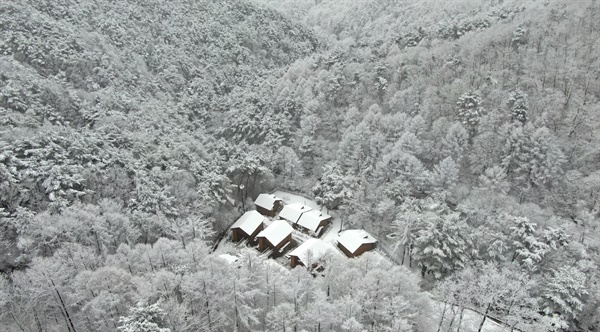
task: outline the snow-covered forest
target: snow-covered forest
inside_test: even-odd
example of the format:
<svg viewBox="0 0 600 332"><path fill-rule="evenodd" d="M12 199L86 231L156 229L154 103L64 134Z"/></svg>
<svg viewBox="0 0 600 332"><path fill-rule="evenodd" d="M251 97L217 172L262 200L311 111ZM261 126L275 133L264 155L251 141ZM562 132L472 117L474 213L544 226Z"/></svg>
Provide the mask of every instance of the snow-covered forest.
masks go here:
<svg viewBox="0 0 600 332"><path fill-rule="evenodd" d="M429 332L488 331L600 331L600 3L596 0L142 0L0 0L0 331L171 331L405 331ZM342 229L364 229L378 239L385 261L368 252L357 258L327 261L318 273L300 266L292 269L263 257L258 250L244 250L233 265L215 254L215 248L230 237L229 228L261 194L279 190L308 197L341 220Z"/></svg>

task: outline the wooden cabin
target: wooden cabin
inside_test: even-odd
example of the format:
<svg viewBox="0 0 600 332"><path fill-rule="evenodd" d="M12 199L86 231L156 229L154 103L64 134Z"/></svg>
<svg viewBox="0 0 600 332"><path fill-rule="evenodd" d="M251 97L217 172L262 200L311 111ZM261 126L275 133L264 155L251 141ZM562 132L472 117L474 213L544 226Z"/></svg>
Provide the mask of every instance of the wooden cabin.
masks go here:
<svg viewBox="0 0 600 332"><path fill-rule="evenodd" d="M264 229L264 222L268 219L256 211L248 211L241 216L230 228L232 232L232 241L237 242L246 239L253 241L256 236L260 232Z"/></svg>
<svg viewBox="0 0 600 332"><path fill-rule="evenodd" d="M377 241L376 239L364 230L346 230L339 234L338 237L337 244L341 251L345 253L349 257L356 257L367 251L374 249L376 245Z"/></svg>
<svg viewBox="0 0 600 332"><path fill-rule="evenodd" d="M274 195L270 194L260 194L254 202L257 211L261 214L267 216L274 217L276 213L280 211L283 206L283 200Z"/></svg>
<svg viewBox="0 0 600 332"><path fill-rule="evenodd" d="M264 230L260 232L257 236L260 251L271 250L273 251L272 255L277 255L278 252L283 251L292 240L292 234L293 228L284 220L276 220Z"/></svg>
<svg viewBox="0 0 600 332"><path fill-rule="evenodd" d="M296 227L301 229L312 235L319 237L323 234L326 226L331 222L332 218L331 216L316 210L312 210L301 214L301 215L295 225Z"/></svg>
<svg viewBox="0 0 600 332"><path fill-rule="evenodd" d="M288 254L290 260L290 264L292 268L296 267L298 265L304 266L308 267L313 268L317 261L327 253L330 252L333 247L321 240L313 238L310 238Z"/></svg>
<svg viewBox="0 0 600 332"><path fill-rule="evenodd" d="M300 203L293 203L291 204L285 205L279 214L279 217L288 221L293 225L295 225L303 214L313 209Z"/></svg>

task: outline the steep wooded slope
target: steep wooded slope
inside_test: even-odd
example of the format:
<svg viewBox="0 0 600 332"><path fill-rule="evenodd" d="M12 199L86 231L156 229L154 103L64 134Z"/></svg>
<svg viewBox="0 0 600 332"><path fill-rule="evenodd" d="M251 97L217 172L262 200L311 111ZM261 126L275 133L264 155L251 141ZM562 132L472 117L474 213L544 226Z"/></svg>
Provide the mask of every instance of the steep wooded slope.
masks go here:
<svg viewBox="0 0 600 332"><path fill-rule="evenodd" d="M399 2L398 6L388 1L305 1L272 5L314 28L330 45L326 51L293 64L277 86L276 99L281 105L293 103L302 113L296 144L304 170L321 176L312 192L327 204L340 209L348 225L366 228L378 235L394 234L402 258L420 265L424 278L441 279L455 275L459 290L449 296L465 296L470 278L464 267L475 266L476 273L491 273L501 280L501 270L517 268L539 286L528 289L529 297L534 299L530 312L543 311L550 317L557 312L560 323L574 330L596 325L598 293L586 291L597 287L598 275L589 268L598 263L599 241L598 233L600 174L598 169L599 147L600 64L598 54L600 31L600 8L595 1L526 1ZM508 315L501 300L491 304L497 315ZM471 306L484 300L471 298ZM562 288L562 295L553 292Z"/></svg>
<svg viewBox="0 0 600 332"><path fill-rule="evenodd" d="M101 195L92 178L102 176L111 168L125 168L124 177L136 182L133 188L113 188L124 192L121 198L141 201L130 191L143 190L143 181L134 180L134 175L167 165L160 164L161 147L172 147L180 143L192 149L200 149L207 139L206 132L213 131L224 121L222 112L246 98L243 92L261 85L265 78L296 59L315 51L319 43L308 30L290 22L274 11L258 9L249 3L236 1L129 1L111 2L33 1L29 2L3 2L0 8L1 41L0 46L0 99L2 131L2 179L8 192L2 195L1 206L11 212L20 206L41 210L45 203L67 199L60 204L69 204L90 189ZM190 152L184 157L191 160L203 159L196 153ZM181 160L175 167L186 171L191 167ZM152 210L158 211L165 202L155 201ZM148 181L153 182L169 172L161 172ZM163 159L172 164L174 155ZM158 188L148 188L149 192L162 191ZM172 208L163 205L165 213Z"/></svg>
<svg viewBox="0 0 600 332"><path fill-rule="evenodd" d="M598 217L600 184L598 138L600 8L595 1L262 1L284 14L243 1L16 1L0 4L0 209L2 275L0 279L0 324L13 329L111 330L134 323L147 312L154 326L179 331L253 329L362 330L434 331L439 323L430 321L429 295L417 289L418 284L458 307L438 325L442 331L457 323L462 309L485 311L523 330L584 329L599 325ZM375 266L368 256L344 265L329 261L324 277L296 269L290 278L261 263L254 250L243 258L244 266L231 268L212 255L203 240L213 239L244 211L255 194L279 187L305 192L342 216L345 228L360 227L374 234L387 249L397 248L397 262L421 269L421 280L403 267Z"/></svg>

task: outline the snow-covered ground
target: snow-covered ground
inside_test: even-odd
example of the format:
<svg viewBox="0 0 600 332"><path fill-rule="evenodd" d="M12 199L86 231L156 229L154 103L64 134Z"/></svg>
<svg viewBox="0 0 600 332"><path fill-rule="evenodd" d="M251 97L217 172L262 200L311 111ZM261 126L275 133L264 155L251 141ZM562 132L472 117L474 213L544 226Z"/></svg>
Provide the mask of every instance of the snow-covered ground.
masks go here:
<svg viewBox="0 0 600 332"><path fill-rule="evenodd" d="M473 332L478 331L479 325L483 319L482 315L471 310L465 309L464 311L462 320L460 326L460 331L469 332ZM444 321L442 325L442 331L457 331L459 318L457 306L456 308L455 306L453 314L452 308L447 308ZM508 328L500 325L490 319L487 318L482 328L482 332L505 332L511 330ZM434 308L434 316L437 322L439 323L444 304L436 301L433 306ZM456 314L454 321L451 320L454 313ZM452 321L452 327L449 326Z"/></svg>

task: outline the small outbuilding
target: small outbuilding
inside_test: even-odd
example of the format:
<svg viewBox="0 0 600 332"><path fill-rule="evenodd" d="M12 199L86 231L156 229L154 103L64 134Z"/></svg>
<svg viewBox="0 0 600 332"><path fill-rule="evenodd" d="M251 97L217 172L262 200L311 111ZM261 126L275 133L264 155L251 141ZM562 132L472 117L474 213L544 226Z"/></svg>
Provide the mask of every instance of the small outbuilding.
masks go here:
<svg viewBox="0 0 600 332"><path fill-rule="evenodd" d="M354 257L358 256L367 251L374 249L376 245L377 241L376 239L364 230L346 230L339 234L338 237L337 244L341 251L345 253L349 257Z"/></svg>
<svg viewBox="0 0 600 332"><path fill-rule="evenodd" d="M295 249L289 253L290 260L290 264L292 268L296 267L298 265L309 267L316 267L312 265L316 263L316 262L333 248L330 244L326 243L320 239L310 238L303 243Z"/></svg>
<svg viewBox="0 0 600 332"><path fill-rule="evenodd" d="M283 200L275 195L269 194L260 194L254 202L257 211L261 214L267 216L274 217L276 213L280 211L283 206Z"/></svg>
<svg viewBox="0 0 600 332"><path fill-rule="evenodd" d="M260 251L264 251L270 249L274 252L278 251L282 251L291 242L293 229L286 221L282 220L276 220L264 230L260 232L257 236Z"/></svg>
<svg viewBox="0 0 600 332"><path fill-rule="evenodd" d="M232 240L235 242L245 239L252 241L256 237L258 233L264 229L264 222L267 221L267 218L256 211L246 211L230 228L232 232Z"/></svg>
<svg viewBox="0 0 600 332"><path fill-rule="evenodd" d="M312 235L319 237L321 236L327 224L331 222L332 218L331 216L316 210L312 210L302 214L295 225L307 231Z"/></svg>
<svg viewBox="0 0 600 332"><path fill-rule="evenodd" d="M300 203L293 203L284 206L279 215L279 217L288 221L293 224L296 224L302 215L302 214L312 210L311 208Z"/></svg>

